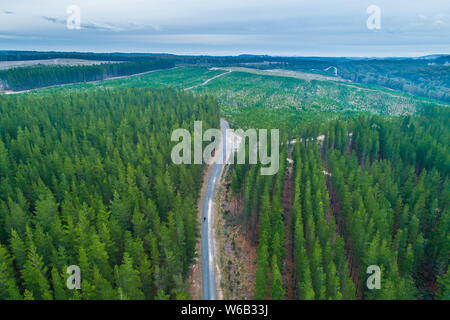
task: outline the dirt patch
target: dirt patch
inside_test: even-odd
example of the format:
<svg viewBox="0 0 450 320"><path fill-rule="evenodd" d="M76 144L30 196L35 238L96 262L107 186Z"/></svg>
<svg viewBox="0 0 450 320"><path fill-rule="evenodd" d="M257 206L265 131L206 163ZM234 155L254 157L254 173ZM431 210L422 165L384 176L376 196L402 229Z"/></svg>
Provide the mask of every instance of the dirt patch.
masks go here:
<svg viewBox="0 0 450 320"><path fill-rule="evenodd" d="M345 83L350 81L339 77L325 76L320 74L310 73L303 72L284 69L269 69L265 70L252 68L238 67L228 67L226 68L219 68L222 69L232 71L250 73L260 75L271 76L286 77L306 80L309 81L313 80L326 81L333 81Z"/></svg>
<svg viewBox="0 0 450 320"><path fill-rule="evenodd" d="M220 270L220 278L218 288L221 288L221 292L223 299L242 300L248 300L253 299L256 268L257 248L251 245L251 238L249 234L243 232L244 228L240 218L241 209L242 205L238 198L232 196L229 186L230 182L226 171L223 176L217 195L218 211L216 218L216 261Z"/></svg>

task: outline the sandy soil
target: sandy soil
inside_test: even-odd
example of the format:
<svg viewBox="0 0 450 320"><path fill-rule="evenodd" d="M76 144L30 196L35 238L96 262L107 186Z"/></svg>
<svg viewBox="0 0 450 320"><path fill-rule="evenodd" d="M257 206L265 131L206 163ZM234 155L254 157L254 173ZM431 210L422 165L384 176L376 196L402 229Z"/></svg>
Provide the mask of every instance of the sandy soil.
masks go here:
<svg viewBox="0 0 450 320"><path fill-rule="evenodd" d="M227 185L230 181L222 180L219 189L217 201L220 204L216 220L216 262L219 266L221 278L216 287L222 290L221 294L224 299L238 300L248 300L253 299L256 268L257 248L251 245L251 235L244 232L242 226L234 221L241 211L242 201L235 197L231 197L231 192L227 192ZM227 177L226 171L223 175L224 179Z"/></svg>
<svg viewBox="0 0 450 320"><path fill-rule="evenodd" d="M350 81L337 77L325 76L320 74L316 74L303 72L299 71L295 71L284 69L270 69L266 70L250 68L240 67L228 67L224 68L219 68L221 69L231 71L251 73L260 75L277 76L289 77L294 78L306 80L314 80L331 81L348 82Z"/></svg>

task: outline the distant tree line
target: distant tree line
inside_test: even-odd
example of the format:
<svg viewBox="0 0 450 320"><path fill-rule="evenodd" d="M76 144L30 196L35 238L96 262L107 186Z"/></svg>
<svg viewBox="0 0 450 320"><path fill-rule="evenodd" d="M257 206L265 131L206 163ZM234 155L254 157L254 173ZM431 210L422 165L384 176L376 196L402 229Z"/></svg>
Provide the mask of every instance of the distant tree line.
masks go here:
<svg viewBox="0 0 450 320"><path fill-rule="evenodd" d="M443 57L435 61L422 59L420 60L375 60L346 62L338 66L338 74L342 77L360 83L377 85L421 96L450 102L450 58Z"/></svg>
<svg viewBox="0 0 450 320"><path fill-rule="evenodd" d="M159 57L168 57L173 56L168 54L123 53L104 53L82 52L57 52L21 51L11 50L9 51L0 51L0 61L12 61L31 60L62 59L79 59L103 61L124 61L147 60Z"/></svg>
<svg viewBox="0 0 450 320"><path fill-rule="evenodd" d="M337 75L342 78L350 80L354 82L381 86L425 97L446 101L450 101L450 55L444 55L433 57L424 57L416 59L401 58L371 59L334 58L318 57L275 57L260 55L219 56L198 56L162 54L130 53L101 53L79 52L45 52L23 51L0 51L0 61L7 61L30 60L64 58L73 59L81 59L105 61L143 61L152 59L172 61L176 64L184 64L208 66L228 66L239 65L265 69L283 68L291 70L297 70L333 76Z"/></svg>
<svg viewBox="0 0 450 320"><path fill-rule="evenodd" d="M416 95L450 102L450 55L429 59L354 59L338 58L334 59L328 58L313 58L309 59L305 58L268 58L264 59L265 63L253 63L251 67L266 69L283 68L281 69L297 70L333 76L337 75L342 78L358 83L368 84L381 86L405 92Z"/></svg>
<svg viewBox="0 0 450 320"><path fill-rule="evenodd" d="M93 81L105 79L110 77L123 76L154 70L170 68L174 66L173 62L169 60L154 60L124 62L120 63L107 63L95 65L83 66L45 66L39 65L27 67L20 67L0 71L0 81L4 83L2 87L17 91L62 84L81 82Z"/></svg>

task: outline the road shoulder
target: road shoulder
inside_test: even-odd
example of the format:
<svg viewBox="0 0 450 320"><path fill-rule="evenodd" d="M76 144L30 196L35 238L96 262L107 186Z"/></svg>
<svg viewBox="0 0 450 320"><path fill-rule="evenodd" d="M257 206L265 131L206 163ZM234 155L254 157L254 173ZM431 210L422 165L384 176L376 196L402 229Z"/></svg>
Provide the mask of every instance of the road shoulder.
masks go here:
<svg viewBox="0 0 450 320"><path fill-rule="evenodd" d="M191 268L188 279L189 287L189 292L192 300L203 300L203 277L202 254L202 243L201 234L202 218L202 214L204 199L208 182L211 172L213 165L205 165L203 176L202 186L200 194L197 204L198 211L197 218L199 226L199 237L197 241L196 248L196 258L194 263Z"/></svg>

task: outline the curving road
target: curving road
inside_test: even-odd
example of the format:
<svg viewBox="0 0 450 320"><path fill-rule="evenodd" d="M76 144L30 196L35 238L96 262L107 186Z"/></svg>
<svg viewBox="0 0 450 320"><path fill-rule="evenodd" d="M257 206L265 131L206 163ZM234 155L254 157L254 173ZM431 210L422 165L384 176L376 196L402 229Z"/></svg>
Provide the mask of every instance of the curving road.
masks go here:
<svg viewBox="0 0 450 320"><path fill-rule="evenodd" d="M196 88L200 86L204 86L208 84L211 81L215 79L225 75L232 72L230 69L229 71L219 74L210 78L206 80L202 83L183 89L185 90L183 91L187 91Z"/></svg>
<svg viewBox="0 0 450 320"><path fill-rule="evenodd" d="M222 142L226 141L226 131L229 127L228 123L221 118L220 123L222 134L221 145L214 162L208 181L203 203L202 216L202 255L203 277L203 300L216 300L215 272L214 253L214 238L213 233L214 211L214 198L216 186L222 172L224 161L217 161L227 154L225 150L227 144Z"/></svg>

